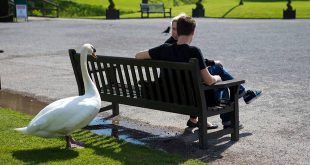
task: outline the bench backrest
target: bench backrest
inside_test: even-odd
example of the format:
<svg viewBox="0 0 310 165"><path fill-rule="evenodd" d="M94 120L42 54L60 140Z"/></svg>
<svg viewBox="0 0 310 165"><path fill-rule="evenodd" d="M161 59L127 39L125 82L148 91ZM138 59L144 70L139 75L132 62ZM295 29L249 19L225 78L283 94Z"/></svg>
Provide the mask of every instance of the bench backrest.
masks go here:
<svg viewBox="0 0 310 165"><path fill-rule="evenodd" d="M141 3L140 6L142 12L164 12L164 5L163 3L159 4L153 4Z"/></svg>
<svg viewBox="0 0 310 165"><path fill-rule="evenodd" d="M193 115L200 115L202 107L201 103L203 92L201 92L201 82L200 73L198 67L198 63L196 59L192 59L189 63L181 63L164 61L150 60L139 60L131 58L104 56L97 55L96 60L90 56L88 58L88 69L90 76L95 83L103 101L116 102L122 104L130 105L184 114ZM84 94L84 86L81 74L79 53L72 49L69 52L71 61L77 82L80 95Z"/></svg>

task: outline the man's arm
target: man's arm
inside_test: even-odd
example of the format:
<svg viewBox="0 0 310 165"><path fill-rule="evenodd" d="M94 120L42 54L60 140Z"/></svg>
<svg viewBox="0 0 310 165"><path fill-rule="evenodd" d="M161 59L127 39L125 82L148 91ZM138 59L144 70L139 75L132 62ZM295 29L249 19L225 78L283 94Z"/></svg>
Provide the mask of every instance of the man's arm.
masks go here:
<svg viewBox="0 0 310 165"><path fill-rule="evenodd" d="M148 50L144 51L142 51L137 53L135 56L136 59L151 59L151 58L149 54Z"/></svg>
<svg viewBox="0 0 310 165"><path fill-rule="evenodd" d="M220 76L216 75L211 75L207 69L207 68L201 70L201 75L204 83L208 85L213 85L214 83L222 81Z"/></svg>

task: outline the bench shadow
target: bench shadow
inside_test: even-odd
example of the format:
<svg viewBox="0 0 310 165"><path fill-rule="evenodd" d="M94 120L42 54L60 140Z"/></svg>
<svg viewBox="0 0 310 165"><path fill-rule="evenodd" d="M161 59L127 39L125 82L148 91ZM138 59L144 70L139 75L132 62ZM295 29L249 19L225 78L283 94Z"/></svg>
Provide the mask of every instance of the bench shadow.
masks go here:
<svg viewBox="0 0 310 165"><path fill-rule="evenodd" d="M205 162L211 162L215 160L223 158L222 153L230 147L237 142L233 141L230 140L230 135L227 135L217 139L209 139L207 149L200 149L199 147L198 136L198 129L194 130L189 128L186 128L183 133L183 134L173 137L168 138L154 139L154 140L158 142L150 143L152 147L161 149L166 151L170 153L174 153L180 155L186 159L198 159ZM242 138L253 135L251 134L253 133L243 132L245 133L240 133L239 137Z"/></svg>
<svg viewBox="0 0 310 165"><path fill-rule="evenodd" d="M240 6L241 5L237 5L233 7L225 13L222 17L223 18L224 18L231 12L236 8Z"/></svg>
<svg viewBox="0 0 310 165"><path fill-rule="evenodd" d="M13 157L26 163L36 164L49 162L50 161L55 161L72 159L78 157L79 153L77 151L65 149L66 148L43 148L41 149L36 149L22 150L14 151L12 154Z"/></svg>
<svg viewBox="0 0 310 165"><path fill-rule="evenodd" d="M128 147L129 144L127 142L134 144L138 144L150 147L159 150L163 150L169 153L180 155L185 159L199 159L205 162L211 162L218 159L223 158L222 153L230 147L237 142L231 141L229 135L224 136L218 139L210 139L208 142L208 149L203 150L199 148L198 135L198 128L194 129L188 128L184 129L183 133L175 136L167 136L165 137L156 135L138 130L127 128L126 127L112 124L103 124L98 125L94 125L86 127L85 129L93 131L94 130L100 130L104 133L104 130L110 131L110 136L116 137L115 141L111 140L105 142L98 137L94 136L91 137L92 140L86 139L81 140L90 145L90 147L94 149L96 154L101 155L106 155L111 157L119 159L120 155L115 154L113 151L120 147L122 151L127 152L133 152ZM242 138L253 135L252 133L242 132L239 137ZM118 138L122 141L117 141ZM114 143L114 146L109 144ZM122 138L126 136L126 139Z"/></svg>

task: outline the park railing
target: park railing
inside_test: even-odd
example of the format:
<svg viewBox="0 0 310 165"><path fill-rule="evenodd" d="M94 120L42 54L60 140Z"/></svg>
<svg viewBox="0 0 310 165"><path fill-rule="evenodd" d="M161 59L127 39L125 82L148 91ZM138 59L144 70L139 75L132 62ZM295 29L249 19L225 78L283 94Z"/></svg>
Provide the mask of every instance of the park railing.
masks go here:
<svg viewBox="0 0 310 165"><path fill-rule="evenodd" d="M48 0L28 0L28 15L30 16L34 16L51 17L59 17L59 5L55 3Z"/></svg>

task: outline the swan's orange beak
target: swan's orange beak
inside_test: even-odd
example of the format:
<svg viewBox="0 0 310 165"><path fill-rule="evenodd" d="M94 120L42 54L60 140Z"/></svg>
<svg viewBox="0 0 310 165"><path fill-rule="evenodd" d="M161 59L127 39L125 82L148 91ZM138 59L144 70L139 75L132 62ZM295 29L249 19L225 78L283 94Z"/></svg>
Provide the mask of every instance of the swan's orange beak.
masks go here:
<svg viewBox="0 0 310 165"><path fill-rule="evenodd" d="M96 59L97 57L94 51L92 54L92 57Z"/></svg>

